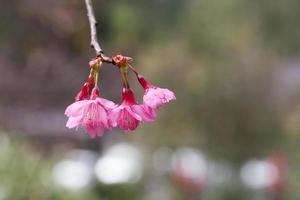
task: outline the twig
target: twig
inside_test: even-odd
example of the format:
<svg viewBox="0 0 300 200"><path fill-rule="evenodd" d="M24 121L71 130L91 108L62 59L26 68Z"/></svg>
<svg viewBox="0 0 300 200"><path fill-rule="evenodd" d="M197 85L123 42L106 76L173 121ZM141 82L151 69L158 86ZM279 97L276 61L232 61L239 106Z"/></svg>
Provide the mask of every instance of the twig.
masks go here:
<svg viewBox="0 0 300 200"><path fill-rule="evenodd" d="M97 32L96 27L98 23L97 22L95 18L95 17L91 0L85 0L85 2L87 10L87 14L89 21L90 26L91 42L90 41L91 46L95 49L97 55L99 55L104 52L103 51L102 48L101 48L97 38Z"/></svg>
<svg viewBox="0 0 300 200"><path fill-rule="evenodd" d="M85 0L85 2L88 14L87 12L87 15L89 20L90 28L91 41L90 43L91 47L95 50L97 57L100 57L101 61L104 62L114 64L113 59L105 55L98 41L97 35L97 31L96 27L98 23L97 22L94 15L93 6L91 0Z"/></svg>
<svg viewBox="0 0 300 200"><path fill-rule="evenodd" d="M96 20L93 7L92 0L85 0L85 3L87 11L88 12L87 15L89 19L91 35L91 47L95 49L96 55L97 57L101 59L102 62L110 63L114 65L116 65L115 64L112 58L105 55L98 41L97 34L97 30L96 28L98 23Z"/></svg>

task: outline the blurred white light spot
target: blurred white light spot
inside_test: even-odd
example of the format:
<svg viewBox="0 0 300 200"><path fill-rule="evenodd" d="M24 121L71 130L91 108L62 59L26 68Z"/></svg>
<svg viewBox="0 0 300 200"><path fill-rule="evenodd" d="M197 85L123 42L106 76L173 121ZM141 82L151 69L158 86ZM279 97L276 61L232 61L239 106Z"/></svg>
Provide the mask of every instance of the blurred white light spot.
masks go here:
<svg viewBox="0 0 300 200"><path fill-rule="evenodd" d="M137 149L130 145L122 143L111 147L98 161L95 168L96 175L99 181L106 184L131 183L137 182L141 177L142 169L141 160L141 156Z"/></svg>
<svg viewBox="0 0 300 200"><path fill-rule="evenodd" d="M68 160L60 162L56 165L53 171L53 176L56 183L66 189L72 190L76 190L81 189L85 187L90 183L91 179L91 174L88 167L83 163L76 161Z"/></svg>
<svg viewBox="0 0 300 200"><path fill-rule="evenodd" d="M204 157L200 151L190 148L181 148L173 155L172 160L172 170L176 173L185 178L190 179L197 182L203 182L206 177L207 169L207 165Z"/></svg>
<svg viewBox="0 0 300 200"><path fill-rule="evenodd" d="M68 190L74 191L86 188L92 181L93 177L93 170L94 164L92 161L95 154L91 152L83 150L75 150L70 153L69 154L71 158L62 161L55 165L55 166L52 173L53 174L53 178L56 183L62 187Z"/></svg>
<svg viewBox="0 0 300 200"><path fill-rule="evenodd" d="M278 169L272 164L266 161L253 160L248 162L242 167L240 177L241 175L242 182L247 186L253 189L263 189L271 185L276 180L277 180L279 173L278 174Z"/></svg>

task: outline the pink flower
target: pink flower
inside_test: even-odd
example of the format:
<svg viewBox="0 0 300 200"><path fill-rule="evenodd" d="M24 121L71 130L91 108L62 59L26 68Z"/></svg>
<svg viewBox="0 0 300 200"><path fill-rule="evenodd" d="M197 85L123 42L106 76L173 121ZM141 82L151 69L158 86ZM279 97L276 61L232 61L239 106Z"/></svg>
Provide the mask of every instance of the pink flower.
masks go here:
<svg viewBox="0 0 300 200"><path fill-rule="evenodd" d="M153 122L156 118L156 114L155 110L151 108L146 105L138 105L135 99L134 94L130 89L123 88L122 95L123 100L121 104L110 111L109 117L110 119L111 125L114 127L118 126L118 127L126 132L130 131L135 130L141 121L149 122Z"/></svg>
<svg viewBox="0 0 300 200"><path fill-rule="evenodd" d="M108 119L107 110L111 109L115 107L114 103L108 100L99 97L97 88L94 88L91 95L91 99L78 101L68 106L65 111L65 115L69 117L68 121L66 125L69 128L73 128L81 126L85 128L89 135L93 138L97 136L102 136L105 128L111 130L111 126Z"/></svg>
<svg viewBox="0 0 300 200"><path fill-rule="evenodd" d="M144 89L144 93L143 100L146 105L154 109L156 109L160 107L162 105L172 100L175 100L176 98L173 92L167 89L157 87L147 82L143 76L139 75L138 76L138 80L143 87Z"/></svg>

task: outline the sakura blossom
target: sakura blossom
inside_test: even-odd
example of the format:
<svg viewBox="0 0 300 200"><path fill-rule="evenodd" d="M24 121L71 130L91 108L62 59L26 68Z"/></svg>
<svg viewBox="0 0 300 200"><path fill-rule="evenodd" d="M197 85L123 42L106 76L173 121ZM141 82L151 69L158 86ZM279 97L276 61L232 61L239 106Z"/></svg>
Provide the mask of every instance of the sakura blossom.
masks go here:
<svg viewBox="0 0 300 200"><path fill-rule="evenodd" d="M141 105L136 102L133 91L130 89L123 88L122 95L123 100L121 104L115 108L110 111L109 118L111 123L113 127L118 127L124 131L126 132L135 130L139 125L141 121L148 122L152 122L155 120L156 116L155 110L142 104Z"/></svg>
<svg viewBox="0 0 300 200"><path fill-rule="evenodd" d="M171 91L167 89L163 88L160 88L153 85L146 81L144 77L141 75L137 75L138 80L144 89L144 93L143 100L146 105L154 109L156 109L165 104L171 101L176 99L175 94Z"/></svg>
<svg viewBox="0 0 300 200"><path fill-rule="evenodd" d="M172 91L152 85L128 63L133 61L133 59L129 57L118 54L111 58L108 57L103 54L101 54L89 62L90 72L88 79L75 98L76 102L66 108L65 115L69 117L68 121L66 125L69 128L81 127L85 128L88 134L93 138L97 136L102 136L105 130L112 130L113 127L117 127L125 132L133 131L139 126L141 122L149 123L155 121L157 116L157 109L161 107L164 104L176 99L175 95ZM100 71L103 62L110 63L118 67L121 77L123 89L122 90L122 101L118 104L100 97L99 90L97 84ZM129 84L128 75L129 70L135 73L139 82L144 89L143 103L141 105L136 101L134 93Z"/></svg>
<svg viewBox="0 0 300 200"><path fill-rule="evenodd" d="M109 122L107 111L115 107L115 104L111 101L105 99L98 96L98 89L94 88L91 95L92 97L91 99L85 100L76 101L76 102L68 106L65 111L65 115L69 117L66 126L69 128L73 128L81 126L85 128L88 134L93 138L97 136L102 136L105 129L111 130L112 126Z"/></svg>

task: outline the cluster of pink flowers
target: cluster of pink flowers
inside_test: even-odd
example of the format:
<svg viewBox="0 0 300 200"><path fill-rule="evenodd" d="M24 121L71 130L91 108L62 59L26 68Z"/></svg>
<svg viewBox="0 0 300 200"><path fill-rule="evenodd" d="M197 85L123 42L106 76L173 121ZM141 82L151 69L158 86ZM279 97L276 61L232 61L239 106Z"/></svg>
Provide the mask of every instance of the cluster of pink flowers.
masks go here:
<svg viewBox="0 0 300 200"><path fill-rule="evenodd" d="M91 137L102 136L105 129L110 130L111 131L113 127L117 127L126 132L135 130L141 122L155 122L157 110L163 105L176 98L173 92L167 89L157 87L151 84L130 65L131 58L120 55L116 55L112 60L113 64L117 66L120 70L123 84L122 93L122 102L118 104L100 97L100 93L97 85L100 68L102 64L101 58L98 57L90 61L90 74L87 81L83 86L75 98L75 102L67 107L64 114L69 117L66 126L69 128L83 127ZM129 85L127 75L129 69L133 71L144 90L143 103L139 104L136 100L134 94Z"/></svg>

